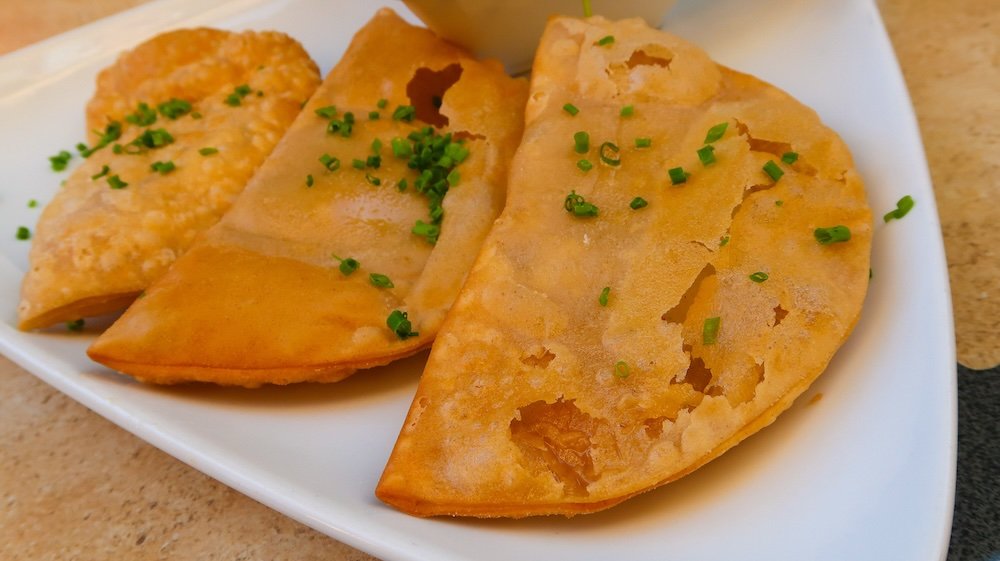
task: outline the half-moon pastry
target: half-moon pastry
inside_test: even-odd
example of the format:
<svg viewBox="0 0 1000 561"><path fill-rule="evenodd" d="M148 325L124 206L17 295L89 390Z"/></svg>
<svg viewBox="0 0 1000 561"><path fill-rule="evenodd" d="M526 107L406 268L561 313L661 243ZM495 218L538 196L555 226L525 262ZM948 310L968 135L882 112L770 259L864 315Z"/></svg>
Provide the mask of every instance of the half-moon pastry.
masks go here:
<svg viewBox="0 0 1000 561"><path fill-rule="evenodd" d="M338 381L358 369L384 364L429 347L503 204L508 165L521 134L527 82L507 77L499 63L478 61L424 29L409 25L389 10L382 10L356 35L350 47L227 215L214 227L93 344L88 353L95 360L145 381L159 383L202 381L245 386L312 381Z"/></svg>
<svg viewBox="0 0 1000 561"><path fill-rule="evenodd" d="M87 158L68 179L42 213L30 252L30 265L23 282L18 313L19 328L26 330L122 310L192 244L196 237L220 218L283 134L320 82L318 68L298 42L279 32L233 32L202 28L173 31L158 35L121 56L98 76L96 93L86 108L90 146L78 147Z"/></svg>
<svg viewBox="0 0 1000 561"><path fill-rule="evenodd" d="M522 516L595 512L688 474L773 421L819 375L857 322L868 283L872 225L863 187L844 143L809 109L771 85L713 63L702 50L676 37L647 27L639 20L612 22L596 17L585 20L555 18L549 23L536 55L523 140L512 162L508 201L435 343L415 397L375 494L385 502L413 515Z"/></svg>

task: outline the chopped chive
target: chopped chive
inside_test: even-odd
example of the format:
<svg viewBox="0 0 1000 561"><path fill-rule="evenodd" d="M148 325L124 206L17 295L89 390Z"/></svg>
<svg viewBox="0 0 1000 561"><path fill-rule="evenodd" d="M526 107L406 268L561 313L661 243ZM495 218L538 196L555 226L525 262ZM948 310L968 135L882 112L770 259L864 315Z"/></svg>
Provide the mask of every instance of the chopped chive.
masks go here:
<svg viewBox="0 0 1000 561"><path fill-rule="evenodd" d="M388 276L382 274L376 273L370 273L369 277L371 284L377 287L384 288L395 288L393 283Z"/></svg>
<svg viewBox="0 0 1000 561"><path fill-rule="evenodd" d="M782 200L776 200L775 203L776 206L779 207L783 206L784 201Z"/></svg>
<svg viewBox="0 0 1000 561"><path fill-rule="evenodd" d="M730 240L730 236L725 236L720 239L720 241L719 246L722 247L728 244Z"/></svg>
<svg viewBox="0 0 1000 561"><path fill-rule="evenodd" d="M703 344L708 345L715 344L717 341L718 333L720 328L721 318L719 317L713 317L711 318L705 318L703 326Z"/></svg>
<svg viewBox="0 0 1000 561"><path fill-rule="evenodd" d="M76 147L82 157L87 158L95 152L120 138L122 131L122 126L120 122L116 121L111 121L106 127L98 142L93 147L89 148L83 143L77 144Z"/></svg>
<svg viewBox="0 0 1000 561"><path fill-rule="evenodd" d="M377 111L370 111L368 114L368 119L371 120L378 120L380 117L380 113Z"/></svg>
<svg viewBox="0 0 1000 561"><path fill-rule="evenodd" d="M591 17L593 14L591 4L591 0L582 0L582 8L584 17Z"/></svg>
<svg viewBox="0 0 1000 561"><path fill-rule="evenodd" d="M729 122L724 122L711 127L708 131L705 138L704 143L709 144L714 142L722 138L726 131L728 127Z"/></svg>
<svg viewBox="0 0 1000 561"><path fill-rule="evenodd" d="M401 341L411 337L419 335L419 333L412 331L412 325L408 318L408 314L399 310L393 310L387 318L386 323L389 329L393 331Z"/></svg>
<svg viewBox="0 0 1000 561"><path fill-rule="evenodd" d="M333 258L340 262L338 267L340 271L344 276L348 276L355 272L359 268L360 264L356 259L349 257L343 259L334 254Z"/></svg>
<svg viewBox="0 0 1000 561"><path fill-rule="evenodd" d="M165 175L171 172L176 169L175 164L171 161L156 161L151 166L151 170L160 173L161 175Z"/></svg>
<svg viewBox="0 0 1000 561"><path fill-rule="evenodd" d="M197 120L202 118L202 114L199 112L192 112L191 115L192 119L196 119Z"/></svg>
<svg viewBox="0 0 1000 561"><path fill-rule="evenodd" d="M380 109L384 109L388 104L388 100L384 98L382 98L377 101L376 106Z"/></svg>
<svg viewBox="0 0 1000 561"><path fill-rule="evenodd" d="M426 238L429 243L435 244L440 234L440 227L434 224L425 223L418 219L411 231L411 233Z"/></svg>
<svg viewBox="0 0 1000 561"><path fill-rule="evenodd" d="M247 84L243 84L234 88L234 92L241 96L245 96L250 94L252 90Z"/></svg>
<svg viewBox="0 0 1000 561"><path fill-rule="evenodd" d="M784 175L784 171L773 160L769 160L762 168L765 173L769 176L776 182Z"/></svg>
<svg viewBox="0 0 1000 561"><path fill-rule="evenodd" d="M129 185L125 182L117 175L112 175L107 178L107 181L111 189L123 189Z"/></svg>
<svg viewBox="0 0 1000 561"><path fill-rule="evenodd" d="M914 207L915 203L914 199L909 194L900 199L896 204L897 208L885 214L883 218L886 223L893 219L901 219Z"/></svg>
<svg viewBox="0 0 1000 561"><path fill-rule="evenodd" d="M334 118L337 114L337 110L334 105L330 105L324 107L318 108L313 112L317 115L328 120Z"/></svg>
<svg viewBox="0 0 1000 561"><path fill-rule="evenodd" d="M446 179L450 187L456 186L459 182L461 178L459 171L457 169L453 169L447 176Z"/></svg>
<svg viewBox="0 0 1000 561"><path fill-rule="evenodd" d="M576 116L579 112L579 110L576 106L571 103L565 103L562 108L564 111L572 116Z"/></svg>
<svg viewBox="0 0 1000 561"><path fill-rule="evenodd" d="M33 208L37 207L38 203L37 200L33 199L29 199L27 203L27 207L29 208Z"/></svg>
<svg viewBox="0 0 1000 561"><path fill-rule="evenodd" d="M381 164L381 157L377 155L371 155L366 158L365 162L365 166L375 169L379 169Z"/></svg>
<svg viewBox="0 0 1000 561"><path fill-rule="evenodd" d="M851 239L850 229L845 226L841 225L825 228L818 228L814 230L815 239L821 244L825 245L840 242L845 242Z"/></svg>
<svg viewBox="0 0 1000 561"><path fill-rule="evenodd" d="M174 120L191 112L193 106L187 101L176 98L173 98L168 101L158 104L157 109L161 115L169 119Z"/></svg>
<svg viewBox="0 0 1000 561"><path fill-rule="evenodd" d="M341 163L339 158L333 157L325 153L318 159L328 171L335 171L340 168Z"/></svg>
<svg viewBox="0 0 1000 561"><path fill-rule="evenodd" d="M103 165L100 172L91 176L91 180L96 180L107 175L110 171L110 167L107 165Z"/></svg>
<svg viewBox="0 0 1000 561"><path fill-rule="evenodd" d="M149 105L143 102L140 102L135 113L126 116L125 120L130 123L140 126L148 126L154 123L157 119L157 114L155 110L149 107Z"/></svg>
<svg viewBox="0 0 1000 561"><path fill-rule="evenodd" d="M594 45L599 46L607 46L613 44L615 40L614 36L608 35L603 37L594 43Z"/></svg>
<svg viewBox="0 0 1000 561"><path fill-rule="evenodd" d="M634 115L634 106L630 104L623 107L620 111L620 117L630 117Z"/></svg>
<svg viewBox="0 0 1000 561"><path fill-rule="evenodd" d="M228 105L234 107L241 105L241 97L234 93L232 93L227 95L223 102Z"/></svg>
<svg viewBox="0 0 1000 561"><path fill-rule="evenodd" d="M224 100L225 104L235 107L241 105L242 99L251 93L252 89L246 84L241 85L236 87L232 93L227 96Z"/></svg>
<svg viewBox="0 0 1000 561"><path fill-rule="evenodd" d="M397 137L392 139L391 146L394 155L398 158L409 158L413 153L411 144L404 139L399 137Z"/></svg>
<svg viewBox="0 0 1000 561"><path fill-rule="evenodd" d="M598 299L600 306L605 307L607 306L611 289L610 287L604 287L601 292Z"/></svg>
<svg viewBox="0 0 1000 561"><path fill-rule="evenodd" d="M628 365L625 361L619 361L615 364L614 371L614 375L620 379L624 379L628 377L630 373Z"/></svg>
<svg viewBox="0 0 1000 561"><path fill-rule="evenodd" d="M408 185L408 181L404 178L399 180L396 184L397 189L399 192L403 192L407 189Z"/></svg>
<svg viewBox="0 0 1000 561"><path fill-rule="evenodd" d="M603 142L600 147L599 154L601 161L610 166L617 166L621 163L619 147L615 144L611 142Z"/></svg>
<svg viewBox="0 0 1000 561"><path fill-rule="evenodd" d="M799 156L796 152L786 152L781 156L781 160L787 164L791 165L795 163Z"/></svg>
<svg viewBox="0 0 1000 561"><path fill-rule="evenodd" d="M64 171L72 157L71 153L65 150L61 150L57 155L48 158L50 161L52 170L57 171Z"/></svg>
<svg viewBox="0 0 1000 561"><path fill-rule="evenodd" d="M577 153L582 154L587 153L589 149L589 134L585 131L579 131L574 134L574 148Z"/></svg>
<svg viewBox="0 0 1000 561"><path fill-rule="evenodd" d="M366 181L370 184L374 186L378 186L381 185L381 179L370 174L366 173L365 176Z"/></svg>
<svg viewBox="0 0 1000 561"><path fill-rule="evenodd" d="M200 155L205 156L213 155L218 153L218 149L213 147L204 147L198 150Z"/></svg>
<svg viewBox="0 0 1000 561"><path fill-rule="evenodd" d="M399 105L393 113L392 118L394 120L398 120L406 122L411 122L415 116L415 107L410 105Z"/></svg>
<svg viewBox="0 0 1000 561"><path fill-rule="evenodd" d="M637 196L631 201L629 206L634 210L637 210L648 206L648 202L643 198Z"/></svg>
<svg viewBox="0 0 1000 561"><path fill-rule="evenodd" d="M581 170L585 172L589 171L593 168L593 164L589 160L585 159L582 159L577 162L577 167Z"/></svg>
<svg viewBox="0 0 1000 561"><path fill-rule="evenodd" d="M353 167L360 170L365 169L366 165L366 164L365 160L357 159L353 159L352 162L352 167Z"/></svg>
<svg viewBox="0 0 1000 561"><path fill-rule="evenodd" d="M647 148L651 146L651 138L644 137L640 138L635 138L635 148Z"/></svg>
<svg viewBox="0 0 1000 561"><path fill-rule="evenodd" d="M16 233L16 240L27 240L31 238L31 233L28 227L22 226L18 226Z"/></svg>
<svg viewBox="0 0 1000 561"><path fill-rule="evenodd" d="M82 332L85 325L85 320L79 317L78 319L71 321L65 323L67 330L74 332Z"/></svg>
<svg viewBox="0 0 1000 561"><path fill-rule="evenodd" d="M701 162L705 167L717 161L714 155L714 147L710 145L706 145L698 150L697 149L697 154Z"/></svg>
<svg viewBox="0 0 1000 561"><path fill-rule="evenodd" d="M749 275L750 280L757 283L761 283L769 279L769 275L764 272L759 271Z"/></svg>
<svg viewBox="0 0 1000 561"><path fill-rule="evenodd" d="M313 187L314 183L314 179L312 175L311 174L307 174L305 182L306 187Z"/></svg>
<svg viewBox="0 0 1000 561"><path fill-rule="evenodd" d="M350 137L353 129L353 118L349 119L348 116L353 114L345 112L344 119L340 120L336 119L331 119L327 126L327 132L330 134L338 134L343 137Z"/></svg>
<svg viewBox="0 0 1000 561"><path fill-rule="evenodd" d="M585 201L584 197L575 193L574 190L564 199L564 207L566 211L578 217L596 217L599 211L598 207L591 203Z"/></svg>
<svg viewBox="0 0 1000 561"><path fill-rule="evenodd" d="M676 167L668 170L669 176L673 185L677 185L685 183L691 174L684 171L682 167Z"/></svg>

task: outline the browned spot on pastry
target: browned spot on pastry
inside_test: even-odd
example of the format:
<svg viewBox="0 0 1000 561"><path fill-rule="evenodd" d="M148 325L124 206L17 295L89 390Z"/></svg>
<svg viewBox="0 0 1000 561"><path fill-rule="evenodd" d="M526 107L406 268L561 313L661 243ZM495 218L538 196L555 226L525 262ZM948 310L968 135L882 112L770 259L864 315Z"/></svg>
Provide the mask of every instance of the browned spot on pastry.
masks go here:
<svg viewBox="0 0 1000 561"><path fill-rule="evenodd" d="M524 364L528 366L545 369L556 356L548 349L542 346L537 346L537 347L526 353L521 356L520 361Z"/></svg>
<svg viewBox="0 0 1000 561"><path fill-rule="evenodd" d="M702 282L707 278L715 274L715 269L711 264L707 264L699 274L680 300L677 305L661 315L661 319L673 323L683 323L689 309L693 302Z"/></svg>
<svg viewBox="0 0 1000 561"><path fill-rule="evenodd" d="M774 308L774 327L777 327L781 322L787 315L789 311L785 310L780 304Z"/></svg>
<svg viewBox="0 0 1000 561"><path fill-rule="evenodd" d="M659 46L651 45L642 49L635 50L626 62L626 66L631 69L641 65L653 65L669 69L673 54ZM649 54L646 50L655 51L660 51L653 54Z"/></svg>
<svg viewBox="0 0 1000 561"><path fill-rule="evenodd" d="M449 119L439 111L446 91L460 79L463 70L461 65L456 63L447 66L438 72L427 68L418 68L406 87L406 92L415 110L416 118L424 122L437 127L443 127L448 125Z"/></svg>
<svg viewBox="0 0 1000 561"><path fill-rule="evenodd" d="M651 439L656 439L662 434L663 424L667 417L663 416L645 419L643 423L646 435Z"/></svg>
<svg viewBox="0 0 1000 561"><path fill-rule="evenodd" d="M708 368L700 357L693 357L685 376L684 381L691 385L696 391L705 393L707 387L711 384L713 377L712 371Z"/></svg>

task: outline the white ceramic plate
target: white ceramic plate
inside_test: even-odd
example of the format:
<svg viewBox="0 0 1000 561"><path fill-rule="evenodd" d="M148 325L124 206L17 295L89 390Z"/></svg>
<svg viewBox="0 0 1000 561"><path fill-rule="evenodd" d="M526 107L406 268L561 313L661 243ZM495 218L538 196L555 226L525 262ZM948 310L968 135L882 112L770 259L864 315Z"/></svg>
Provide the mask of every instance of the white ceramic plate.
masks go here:
<svg viewBox="0 0 1000 561"><path fill-rule="evenodd" d="M905 87L874 4L869 0L684 2L675 9L665 27L700 43L721 63L762 76L812 106L851 145L876 215L891 209L902 195L912 194L918 205L903 221L876 225L872 284L861 322L820 380L777 423L689 477L603 513L571 519L476 521L411 518L384 506L371 495L414 391L424 356L357 376L337 385L244 390L205 388L157 388L140 385L88 361L83 352L94 334L20 333L13 328L20 279L27 265L28 243L14 240L17 225L33 226L40 210L26 208L27 199L48 200L64 176L49 170L47 157L84 139L83 110L99 68L111 63L117 52L167 28L208 24L229 28L271 28L285 31L300 39L326 72L338 58L352 35L378 7L374 3L321 0L231 0L207 9L201 0L162 0L0 58L0 123L5 137L0 166L0 349L15 361L95 411L183 461L266 504L348 544L391 560L625 559L630 560L942 560L946 553L952 506L955 452L955 361L948 284L939 225L920 140Z"/></svg>

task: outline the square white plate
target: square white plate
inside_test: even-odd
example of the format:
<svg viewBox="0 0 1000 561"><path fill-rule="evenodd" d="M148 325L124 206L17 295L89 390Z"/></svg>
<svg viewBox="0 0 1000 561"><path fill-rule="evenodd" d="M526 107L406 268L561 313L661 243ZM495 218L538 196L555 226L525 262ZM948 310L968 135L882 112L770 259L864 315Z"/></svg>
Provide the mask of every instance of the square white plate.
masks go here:
<svg viewBox="0 0 1000 561"><path fill-rule="evenodd" d="M902 78L876 8L870 0L682 2L671 14L666 28L699 43L720 62L771 81L813 107L851 146L877 218L908 193L918 205L903 221L876 225L871 289L860 324L821 379L778 422L689 477L599 514L574 518L479 521L411 518L384 506L371 494L413 394L424 356L356 376L340 384L242 390L205 387L157 388L138 384L90 362L83 352L95 334L21 333L14 328L18 293L29 244L13 238L18 225L33 226L40 212L25 205L31 197L46 202L66 175L51 172L47 157L84 139L83 109L98 70L111 63L118 52L168 28L200 25L282 30L301 40L326 73L344 50L351 36L382 3L320 0L233 0L208 8L197 0L162 0L0 58L0 121L5 137L0 166L0 350L32 372L95 411L183 461L270 506L348 544L392 560L628 559L727 560L733 559L886 560L942 560L947 550L954 486L956 389L952 320L942 240L919 134ZM408 14L399 2L389 4Z"/></svg>

